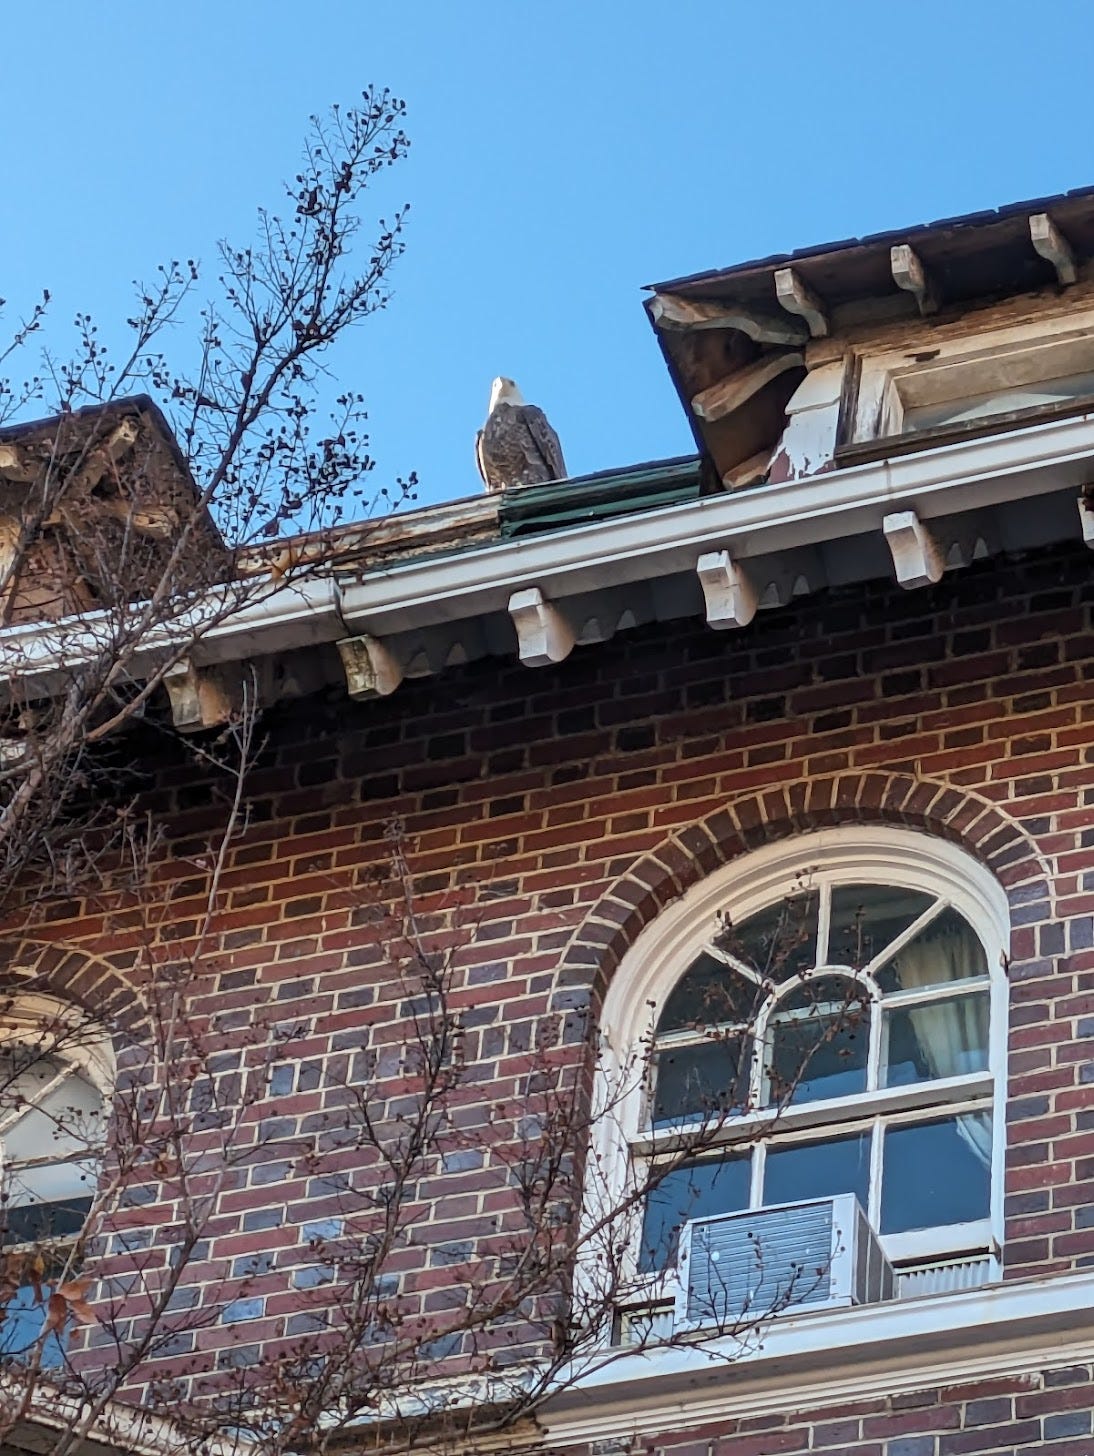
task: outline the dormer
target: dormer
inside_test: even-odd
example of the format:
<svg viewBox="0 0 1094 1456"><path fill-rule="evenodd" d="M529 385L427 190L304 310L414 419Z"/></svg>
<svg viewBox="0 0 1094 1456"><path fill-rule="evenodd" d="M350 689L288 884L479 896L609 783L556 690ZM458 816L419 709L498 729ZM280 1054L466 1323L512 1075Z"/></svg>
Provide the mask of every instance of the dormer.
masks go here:
<svg viewBox="0 0 1094 1456"><path fill-rule="evenodd" d="M655 285L646 306L700 448L726 490L783 482L1094 413L1094 189L750 263Z"/></svg>

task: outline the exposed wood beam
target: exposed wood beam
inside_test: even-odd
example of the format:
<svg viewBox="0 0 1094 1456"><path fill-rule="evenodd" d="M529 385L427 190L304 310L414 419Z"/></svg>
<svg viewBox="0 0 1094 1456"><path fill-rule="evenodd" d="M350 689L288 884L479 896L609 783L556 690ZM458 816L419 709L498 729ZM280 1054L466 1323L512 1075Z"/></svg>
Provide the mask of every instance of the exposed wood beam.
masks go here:
<svg viewBox="0 0 1094 1456"><path fill-rule="evenodd" d="M824 337L829 331L827 315L823 304L793 268L784 268L775 271L776 297L784 310L805 319L812 337Z"/></svg>
<svg viewBox="0 0 1094 1456"><path fill-rule="evenodd" d="M655 323L667 330L676 331L718 329L735 329L758 343L791 346L804 344L810 338L808 329L784 317L756 313L748 309L689 299L669 294L655 294L651 302L651 314Z"/></svg>
<svg viewBox="0 0 1094 1456"><path fill-rule="evenodd" d="M695 395L692 400L692 408L697 417L707 422L717 421L731 413L787 369L804 366L804 356L797 350L768 357L738 371Z"/></svg>
<svg viewBox="0 0 1094 1456"><path fill-rule="evenodd" d="M901 586L910 589L939 582L943 573L944 566L942 554L932 533L912 509L884 515L882 526L892 556L897 580Z"/></svg>
<svg viewBox="0 0 1094 1456"><path fill-rule="evenodd" d="M897 287L912 294L921 315L926 315L937 311L939 304L937 291L919 256L910 245L892 245L890 256L892 276Z"/></svg>
<svg viewBox="0 0 1094 1456"><path fill-rule="evenodd" d="M508 611L517 633L520 659L527 666L544 666L563 661L572 650L575 640L573 629L556 605L546 600L538 586L512 593L508 605Z"/></svg>
<svg viewBox="0 0 1094 1456"><path fill-rule="evenodd" d="M1032 244L1037 253L1051 263L1055 270L1061 286L1065 287L1077 282L1077 269L1074 251L1047 213L1030 215L1029 224Z"/></svg>
<svg viewBox="0 0 1094 1456"><path fill-rule="evenodd" d="M707 622L712 628L723 629L746 626L754 618L758 605L757 593L747 574L731 557L728 550L702 553L697 562L697 573L705 601Z"/></svg>
<svg viewBox="0 0 1094 1456"><path fill-rule="evenodd" d="M341 640L337 645L344 667L349 695L356 700L391 695L403 680L403 668L387 646L378 638L365 634Z"/></svg>
<svg viewBox="0 0 1094 1456"><path fill-rule="evenodd" d="M752 456L732 467L722 475L722 484L729 489L739 489L758 482L764 478L769 470L773 451L773 446L767 446Z"/></svg>

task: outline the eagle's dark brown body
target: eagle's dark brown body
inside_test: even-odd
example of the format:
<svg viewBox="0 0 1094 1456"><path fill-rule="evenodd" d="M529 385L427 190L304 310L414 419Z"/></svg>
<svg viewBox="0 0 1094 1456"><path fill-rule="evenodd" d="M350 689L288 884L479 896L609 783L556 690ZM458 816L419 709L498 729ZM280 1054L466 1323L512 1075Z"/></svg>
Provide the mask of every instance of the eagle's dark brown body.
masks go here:
<svg viewBox="0 0 1094 1456"><path fill-rule="evenodd" d="M479 470L488 491L497 491L514 486L541 483L566 478L566 469L558 436L539 407L527 404L497 403L476 439Z"/></svg>

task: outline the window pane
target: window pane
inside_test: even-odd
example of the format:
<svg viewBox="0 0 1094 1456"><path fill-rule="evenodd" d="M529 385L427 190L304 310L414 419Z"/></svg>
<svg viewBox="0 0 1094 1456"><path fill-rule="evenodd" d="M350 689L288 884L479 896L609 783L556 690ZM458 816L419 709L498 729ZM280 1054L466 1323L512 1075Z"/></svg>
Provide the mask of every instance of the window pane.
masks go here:
<svg viewBox="0 0 1094 1456"><path fill-rule="evenodd" d="M678 1234L683 1224L690 1219L744 1210L748 1205L751 1159L747 1155L685 1165L668 1174L647 1198L638 1268L645 1272L664 1268L675 1259Z"/></svg>
<svg viewBox="0 0 1094 1456"><path fill-rule="evenodd" d="M769 1103L800 1103L826 1098L851 1095L865 1090L869 1042L869 1013L861 988L847 977L823 976L804 980L782 1003L772 1019L769 1041L768 1096Z"/></svg>
<svg viewBox="0 0 1094 1456"><path fill-rule="evenodd" d="M887 1128L884 1140L881 1211L881 1233L894 1233L977 1220L989 1216L990 1202L991 1121L988 1113L974 1113L917 1124Z"/></svg>
<svg viewBox="0 0 1094 1456"><path fill-rule="evenodd" d="M726 921L715 940L718 948L737 958L760 976L778 981L816 966L819 898L817 891L802 891L793 893L736 925Z"/></svg>
<svg viewBox="0 0 1094 1456"><path fill-rule="evenodd" d="M988 974L987 958L981 942L967 922L951 907L947 907L917 936L876 973L880 986L886 991L913 989L926 985Z"/></svg>
<svg viewBox="0 0 1094 1456"><path fill-rule="evenodd" d="M723 1038L712 1038L695 1045L666 1048L658 1052L656 1060L656 1086L653 1111L653 1125L659 1126L743 1108L747 1100L751 1039L729 1035Z"/></svg>
<svg viewBox="0 0 1094 1456"><path fill-rule="evenodd" d="M700 1028L729 1024L749 1024L754 1017L761 991L756 984L709 953L703 951L687 969L668 997L657 1026L658 1035L692 1027Z"/></svg>
<svg viewBox="0 0 1094 1456"><path fill-rule="evenodd" d="M62 1202L37 1202L7 1207L0 1221L3 1244L45 1243L64 1238L72 1238L81 1232L92 1204L91 1196L69 1198Z"/></svg>
<svg viewBox="0 0 1094 1456"><path fill-rule="evenodd" d="M989 992L984 991L944 999L917 1006L894 1007L886 1012L885 1037L887 1052L882 1072L882 1086L896 1086L987 1070L988 1060Z"/></svg>
<svg viewBox="0 0 1094 1456"><path fill-rule="evenodd" d="M882 950L911 925L934 903L935 896L901 887L874 885L836 886L832 892L829 944L826 959L829 964L850 966L858 971L880 954Z"/></svg>
<svg viewBox="0 0 1094 1456"><path fill-rule="evenodd" d="M49 1092L45 1090L48 1078L43 1075L45 1068L35 1067L22 1074L4 1093L0 1107L14 1110L21 1098L26 1100L27 1108L3 1133L4 1162L11 1163L33 1158L61 1157L98 1147L103 1137L103 1096L90 1081L74 1070Z"/></svg>
<svg viewBox="0 0 1094 1456"><path fill-rule="evenodd" d="M830 1139L825 1141L769 1147L765 1163L763 1200L765 1205L795 1202L853 1192L866 1210L868 1206L870 1159L870 1133Z"/></svg>
<svg viewBox="0 0 1094 1456"><path fill-rule="evenodd" d="M1003 387L935 404L912 407L904 412L904 430L924 430L942 425L985 418L1001 413L1050 405L1066 400L1079 398L1094 393L1094 374L1085 373L1063 376L1022 386Z"/></svg>
<svg viewBox="0 0 1094 1456"><path fill-rule="evenodd" d="M97 1164L85 1159L11 1167L6 1171L5 1190L10 1203L17 1206L37 1202L65 1203L91 1196L97 1183Z"/></svg>

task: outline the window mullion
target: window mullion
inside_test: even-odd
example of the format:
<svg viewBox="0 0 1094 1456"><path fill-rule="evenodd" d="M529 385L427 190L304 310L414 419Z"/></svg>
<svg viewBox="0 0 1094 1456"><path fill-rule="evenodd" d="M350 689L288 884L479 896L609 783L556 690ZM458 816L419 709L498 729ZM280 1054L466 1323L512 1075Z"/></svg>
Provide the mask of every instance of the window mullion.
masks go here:
<svg viewBox="0 0 1094 1456"><path fill-rule="evenodd" d="M832 887L830 881L823 881L819 887L817 954L817 966L828 964L831 917L831 901Z"/></svg>
<svg viewBox="0 0 1094 1456"><path fill-rule="evenodd" d="M867 1092L875 1092L880 1087L880 1073L882 1049L882 1034L883 1018L881 1004L876 996L871 996L869 1003L869 1041L867 1071Z"/></svg>
<svg viewBox="0 0 1094 1456"><path fill-rule="evenodd" d="M871 1227L876 1230L880 1227L881 1192L883 1145L883 1119L879 1116L873 1120L870 1150L870 1176L867 1214Z"/></svg>
<svg viewBox="0 0 1094 1456"><path fill-rule="evenodd" d="M750 1196L749 1207L754 1208L761 1207L763 1203L763 1186L767 1148L767 1143L762 1141L755 1144L752 1151L752 1157L750 1173Z"/></svg>
<svg viewBox="0 0 1094 1456"><path fill-rule="evenodd" d="M752 1108L758 1111L764 1106L765 1063L767 1056L766 1046L769 1033L769 1023L776 1003L772 997L768 995L761 1007L755 1021L752 1050L752 1063L750 1079L750 1101Z"/></svg>
<svg viewBox="0 0 1094 1456"><path fill-rule="evenodd" d="M922 986L887 993L885 997L886 1005L897 1008L930 1003L934 1001L987 992L991 985L990 976L982 975L947 981L939 981Z"/></svg>
<svg viewBox="0 0 1094 1456"><path fill-rule="evenodd" d="M55 1074L35 1089L34 1093L12 1107L6 1114L0 1115L0 1135L8 1131L16 1123L30 1112L38 1108L41 1102L75 1073L75 1068L70 1064L63 1064Z"/></svg>
<svg viewBox="0 0 1094 1456"><path fill-rule="evenodd" d="M950 902L943 897L939 897L910 925L882 948L879 952L863 969L873 976L912 941L949 907Z"/></svg>

